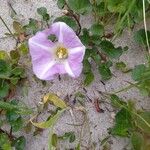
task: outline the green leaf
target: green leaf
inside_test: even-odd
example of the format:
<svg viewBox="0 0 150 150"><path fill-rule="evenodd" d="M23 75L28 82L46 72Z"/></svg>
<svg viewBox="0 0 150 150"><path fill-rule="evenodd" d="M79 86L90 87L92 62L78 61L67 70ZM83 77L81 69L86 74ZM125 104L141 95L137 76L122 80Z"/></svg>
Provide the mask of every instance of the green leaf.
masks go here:
<svg viewBox="0 0 150 150"><path fill-rule="evenodd" d="M101 65L100 63L98 70L99 68L99 72L101 76L102 80L109 80L112 76L112 74L107 63L102 63Z"/></svg>
<svg viewBox="0 0 150 150"><path fill-rule="evenodd" d="M24 107L20 105L18 105L18 106L13 104L9 102L3 102L1 99L0 101L0 108L7 111L14 111L19 114L25 114L23 115L27 114L31 114L32 112L32 110L26 107Z"/></svg>
<svg viewBox="0 0 150 150"><path fill-rule="evenodd" d="M5 60L5 61L9 60L9 56L7 52L3 50L0 50L0 60Z"/></svg>
<svg viewBox="0 0 150 150"><path fill-rule="evenodd" d="M97 5L98 5L104 0L95 0Z"/></svg>
<svg viewBox="0 0 150 150"><path fill-rule="evenodd" d="M118 58L122 55L123 51L121 47L119 47L115 48L114 45L109 41L105 40L101 42L100 45L102 51L111 58L113 59Z"/></svg>
<svg viewBox="0 0 150 150"><path fill-rule="evenodd" d="M93 35L102 36L104 32L104 27L102 25L98 24L93 24L90 29L90 31L92 34Z"/></svg>
<svg viewBox="0 0 150 150"><path fill-rule="evenodd" d="M2 150L12 150L11 146L11 142L9 141L9 137L4 133L0 133L0 150L2 147Z"/></svg>
<svg viewBox="0 0 150 150"><path fill-rule="evenodd" d="M73 132L66 132L66 133L58 138L65 140L69 140L70 143L74 142L76 138L75 135L75 133Z"/></svg>
<svg viewBox="0 0 150 150"><path fill-rule="evenodd" d="M51 143L53 147L56 147L57 145L58 139L57 134L53 134L51 139Z"/></svg>
<svg viewBox="0 0 150 150"><path fill-rule="evenodd" d="M146 70L146 66L143 64L136 66L132 71L132 79L136 81L138 81L142 78L143 74Z"/></svg>
<svg viewBox="0 0 150 150"><path fill-rule="evenodd" d="M51 93L49 93L45 95L43 99L44 104L49 101L53 103L56 107L58 107L62 109L67 108L67 106L64 101L65 100L63 100L57 96L58 95Z"/></svg>
<svg viewBox="0 0 150 150"><path fill-rule="evenodd" d="M48 39L53 42L57 42L58 41L56 35L52 34L48 36Z"/></svg>
<svg viewBox="0 0 150 150"><path fill-rule="evenodd" d="M16 132L21 129L23 125L23 121L21 117L16 111L16 109L12 110L7 110L6 115L7 120L11 126L12 127L12 131L15 132ZM16 106L20 107L18 105L18 101L17 100L13 100L9 103L15 106Z"/></svg>
<svg viewBox="0 0 150 150"><path fill-rule="evenodd" d="M63 110L59 111L52 117L47 121L42 122L38 123L36 123L32 121L34 118L29 120L32 122L31 123L35 126L39 128L43 128L43 129L51 127L55 124L61 115L65 110L66 109L61 109Z"/></svg>
<svg viewBox="0 0 150 150"><path fill-rule="evenodd" d="M6 78L10 76L11 67L9 63L5 63L7 62L1 59L0 60L0 78L3 78L1 79L5 78L4 79Z"/></svg>
<svg viewBox="0 0 150 150"><path fill-rule="evenodd" d="M112 105L117 108L122 108L122 107L127 105L127 103L123 101L122 102L122 98L121 100L117 95L113 94L111 95L110 96Z"/></svg>
<svg viewBox="0 0 150 150"><path fill-rule="evenodd" d="M57 4L58 8L63 9L65 5L65 0L57 0Z"/></svg>
<svg viewBox="0 0 150 150"><path fill-rule="evenodd" d="M18 51L19 50L14 50L10 51L10 57L16 62L18 62L19 58L20 60L20 55Z"/></svg>
<svg viewBox="0 0 150 150"><path fill-rule="evenodd" d="M90 58L92 53L91 49L87 49L85 55L83 62L83 72L86 73L91 72L91 65L88 60L89 56Z"/></svg>
<svg viewBox="0 0 150 150"><path fill-rule="evenodd" d="M28 47L26 43L22 43L18 48L20 52L24 55L27 55L29 51Z"/></svg>
<svg viewBox="0 0 150 150"><path fill-rule="evenodd" d="M107 6L109 11L111 12L120 13L124 13L127 9L129 7L130 1L129 0L123 1L125 0L117 0L113 1L111 0L107 0L107 5L109 6Z"/></svg>
<svg viewBox="0 0 150 150"><path fill-rule="evenodd" d="M75 149L76 150L81 150L80 146L80 142Z"/></svg>
<svg viewBox="0 0 150 150"><path fill-rule="evenodd" d="M97 35L92 35L91 37L90 35L91 42L99 47L99 46L101 42L101 37Z"/></svg>
<svg viewBox="0 0 150 150"><path fill-rule="evenodd" d="M144 146L144 140L143 136L139 133L137 132L133 132L131 136L131 141L133 149L134 150L142 150L142 149Z"/></svg>
<svg viewBox="0 0 150 150"><path fill-rule="evenodd" d="M115 65L116 69L122 71L124 73L126 73L132 70L126 67L128 66L123 62L121 61L122 62L117 62Z"/></svg>
<svg viewBox="0 0 150 150"><path fill-rule="evenodd" d="M72 132L70 132L69 142L71 143L75 141L76 138L74 133Z"/></svg>
<svg viewBox="0 0 150 150"><path fill-rule="evenodd" d="M115 125L111 130L111 134L113 135L124 136L128 136L129 132L132 128L132 121L131 114L125 109L123 108L116 114L115 119Z"/></svg>
<svg viewBox="0 0 150 150"><path fill-rule="evenodd" d="M20 136L20 137L13 141L13 145L15 148L15 150L25 150L26 140L24 136Z"/></svg>
<svg viewBox="0 0 150 150"><path fill-rule="evenodd" d="M58 21L64 22L69 26L75 31L79 28L78 27L76 21L71 17L67 16L62 16L57 18L53 21L56 22L60 22Z"/></svg>
<svg viewBox="0 0 150 150"><path fill-rule="evenodd" d="M13 85L16 85L18 83L19 79L20 78L14 77L16 78L11 78L10 81Z"/></svg>
<svg viewBox="0 0 150 150"><path fill-rule="evenodd" d="M85 94L84 96L81 92L77 92L76 94L75 92L75 100L81 104L83 107L84 105Z"/></svg>
<svg viewBox="0 0 150 150"><path fill-rule="evenodd" d="M140 45L147 46L146 37L145 33L145 29L142 29L138 30L136 33L135 31L134 37L135 41ZM149 44L150 44L150 31L147 31L148 37L148 38L149 42L148 40Z"/></svg>
<svg viewBox="0 0 150 150"><path fill-rule="evenodd" d="M47 14L47 9L45 7L41 7L37 9L37 13L42 16L44 22L45 21L49 21L50 19L50 17L48 13Z"/></svg>
<svg viewBox="0 0 150 150"><path fill-rule="evenodd" d="M105 16L105 14L107 13L107 11L105 7L105 3L100 0L99 0L99 2L97 2L97 6L94 6L95 11L97 12L98 15L100 16L102 16L102 17ZM98 1L98 0L97 0Z"/></svg>
<svg viewBox="0 0 150 150"><path fill-rule="evenodd" d="M91 84L94 79L94 75L91 70L90 72L84 73L85 77L84 81L84 85L87 86Z"/></svg>
<svg viewBox="0 0 150 150"><path fill-rule="evenodd" d="M49 14L45 14L43 17L44 22L45 21L49 21L50 19L50 18Z"/></svg>
<svg viewBox="0 0 150 150"><path fill-rule="evenodd" d="M19 108L17 106L7 102L0 101L0 108L6 110L11 111Z"/></svg>
<svg viewBox="0 0 150 150"><path fill-rule="evenodd" d="M9 94L9 91L10 87L8 83L4 81L3 84L0 84L0 98L4 98L5 97Z"/></svg>
<svg viewBox="0 0 150 150"><path fill-rule="evenodd" d="M41 7L37 9L37 13L42 16L45 16L47 13L47 9L45 7Z"/></svg>
<svg viewBox="0 0 150 150"><path fill-rule="evenodd" d="M17 115L15 112L9 112L9 114L10 116L8 116L8 114L7 114L7 117L8 119L11 118L11 120L8 120L12 128L12 131L15 132L19 131L20 129L22 129L23 126L23 120L22 117ZM8 118L8 117L10 117ZM16 118L15 118L16 117Z"/></svg>
<svg viewBox="0 0 150 150"><path fill-rule="evenodd" d="M84 45L89 45L90 40L89 31L85 28L83 29L82 30L82 36L81 34L80 39Z"/></svg>
<svg viewBox="0 0 150 150"><path fill-rule="evenodd" d="M139 114L138 113L135 117L137 118L135 118L136 124L140 129L146 133L150 134L150 112L143 112Z"/></svg>
<svg viewBox="0 0 150 150"><path fill-rule="evenodd" d="M74 11L79 14L83 14L89 12L90 12L91 8L91 4L90 4L89 0L68 0L68 4L70 8Z"/></svg>
<svg viewBox="0 0 150 150"><path fill-rule="evenodd" d="M24 69L20 67L17 67L13 69L11 73L16 76L22 76L20 75L24 74Z"/></svg>
<svg viewBox="0 0 150 150"><path fill-rule="evenodd" d="M38 21L32 18L29 19L29 24L25 25L24 28L26 30L27 34L34 34L39 31Z"/></svg>

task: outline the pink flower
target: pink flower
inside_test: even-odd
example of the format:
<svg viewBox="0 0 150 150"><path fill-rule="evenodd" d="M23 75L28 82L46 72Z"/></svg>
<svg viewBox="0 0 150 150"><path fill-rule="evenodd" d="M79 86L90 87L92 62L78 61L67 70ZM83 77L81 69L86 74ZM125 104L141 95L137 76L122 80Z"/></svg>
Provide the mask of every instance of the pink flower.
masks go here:
<svg viewBox="0 0 150 150"><path fill-rule="evenodd" d="M32 60L33 70L36 76L40 79L45 80L49 80L53 79L56 74L67 74L74 78L79 77L82 71L83 66L82 63L85 52L85 46L81 43L80 39L76 36L75 32L66 24L62 22L56 22L50 26L50 28L43 31L38 32L37 34L29 39L29 47ZM55 35L58 41L57 42L53 42L47 38L51 35Z"/></svg>

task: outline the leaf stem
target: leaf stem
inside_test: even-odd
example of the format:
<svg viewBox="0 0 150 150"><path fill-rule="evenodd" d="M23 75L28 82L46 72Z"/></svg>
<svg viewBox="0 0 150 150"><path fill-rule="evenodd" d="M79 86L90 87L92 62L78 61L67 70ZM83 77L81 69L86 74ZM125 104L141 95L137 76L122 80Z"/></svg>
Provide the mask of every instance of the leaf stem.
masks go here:
<svg viewBox="0 0 150 150"><path fill-rule="evenodd" d="M13 5L9 2L8 1L8 6L11 8L15 15L17 15L17 13L12 6Z"/></svg>
<svg viewBox="0 0 150 150"><path fill-rule="evenodd" d="M143 18L145 31L146 41L148 49L149 55L150 53L150 48L148 36L147 31L147 27L146 20L145 7L145 1L143 0Z"/></svg>
<svg viewBox="0 0 150 150"><path fill-rule="evenodd" d="M131 84L115 92L112 93L115 94L123 92L128 90L134 87L137 87L138 83L134 84L129 83Z"/></svg>
<svg viewBox="0 0 150 150"><path fill-rule="evenodd" d="M75 20L77 23L79 28L76 34L79 35L81 32L81 25L78 18L77 17L70 8L66 0L65 1L65 3L67 7L69 12L68 15L72 16Z"/></svg>
<svg viewBox="0 0 150 150"><path fill-rule="evenodd" d="M9 28L6 23L0 15L0 19L3 23L9 32L16 41L17 41L17 40L12 32Z"/></svg>

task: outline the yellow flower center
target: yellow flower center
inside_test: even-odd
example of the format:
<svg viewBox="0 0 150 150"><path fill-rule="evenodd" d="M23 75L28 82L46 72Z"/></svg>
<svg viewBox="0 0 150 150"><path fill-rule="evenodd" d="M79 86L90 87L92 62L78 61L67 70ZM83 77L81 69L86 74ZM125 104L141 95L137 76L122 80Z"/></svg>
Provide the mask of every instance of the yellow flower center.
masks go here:
<svg viewBox="0 0 150 150"><path fill-rule="evenodd" d="M66 59L68 56L68 52L66 48L62 47L58 47L56 50L56 56L60 59Z"/></svg>

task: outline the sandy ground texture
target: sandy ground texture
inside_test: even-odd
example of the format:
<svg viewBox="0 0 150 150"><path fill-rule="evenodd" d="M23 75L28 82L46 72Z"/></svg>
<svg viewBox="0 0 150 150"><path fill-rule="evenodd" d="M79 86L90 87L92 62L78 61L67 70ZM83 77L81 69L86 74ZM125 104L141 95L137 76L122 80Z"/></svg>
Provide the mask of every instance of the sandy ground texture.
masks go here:
<svg viewBox="0 0 150 150"><path fill-rule="evenodd" d="M57 79L51 82L47 82L45 87L42 85L41 81L37 81L33 76L32 68L30 62L26 67L28 78L27 86L28 94L24 94L24 90L20 88L18 91L18 96L15 97L20 99L30 106L36 106L41 99L45 93L52 92L56 93L62 98L66 98L66 95L72 95L77 92L80 91L86 94L93 100L96 98L101 98L101 95L95 91L97 90L102 91L106 91L110 92L118 89L128 84L124 81L132 81L130 73L124 74L112 68L113 73L115 76L109 81L105 82L105 86L101 83L99 73L95 68L95 64L93 64L93 70L95 74L95 80L90 86L85 88L87 92L83 89L82 80L83 82L83 74L77 79L73 79L67 76L62 76L60 81ZM83 137L83 145L88 146L89 140L96 146L90 149L93 150L100 150L100 141L108 135L108 129L113 126L113 121L115 112L109 103L101 103L101 108L105 111L102 113L98 113L95 109L93 104L86 99L85 107L88 113L87 117L89 121L89 125L85 125L83 129L84 136ZM22 22L24 23L28 21L28 18L39 18L36 12L37 8L42 6L46 7L49 13L55 17L59 16L63 13L56 7L56 0L10 0L13 7L20 16L22 16ZM122 36L115 41L116 46L128 46L130 49L121 56L120 60L125 61L129 67L133 68L134 66L145 62L145 58L143 50L133 41L133 34L125 31ZM78 123L82 123L83 119L82 113L74 111L75 118L73 120L69 112L65 112L56 125L54 130L59 136L69 131L75 131L77 138L81 132L81 127L74 127L70 125L74 122ZM44 130L44 132L39 135L34 137L32 134L25 135L27 139L26 150L47 150L49 130ZM146 109L150 109L150 102L148 98L141 95L138 90L132 89L127 92L119 94L120 96L126 99L131 99L136 102L138 108L142 107ZM11 38L4 38L6 32L8 32L0 20L0 50L4 50L8 51L12 50L15 46L15 41ZM7 0L0 0L0 14L3 18L12 31L12 23L13 21L10 16L10 9L7 4ZM130 143L127 138L114 138L110 139L111 146L111 150L124 150L125 148L130 149ZM74 148L77 144L77 140L72 145L68 142L60 142L59 149L62 150ZM81 22L84 26L89 27L92 20L91 16L86 16L88 17L81 18ZM49 112L45 112L43 118L47 116ZM138 29L143 26L140 25L135 28ZM72 104L73 97L71 97L70 104ZM89 135L91 135L91 139L89 139ZM84 150L85 148L81 148Z"/></svg>

